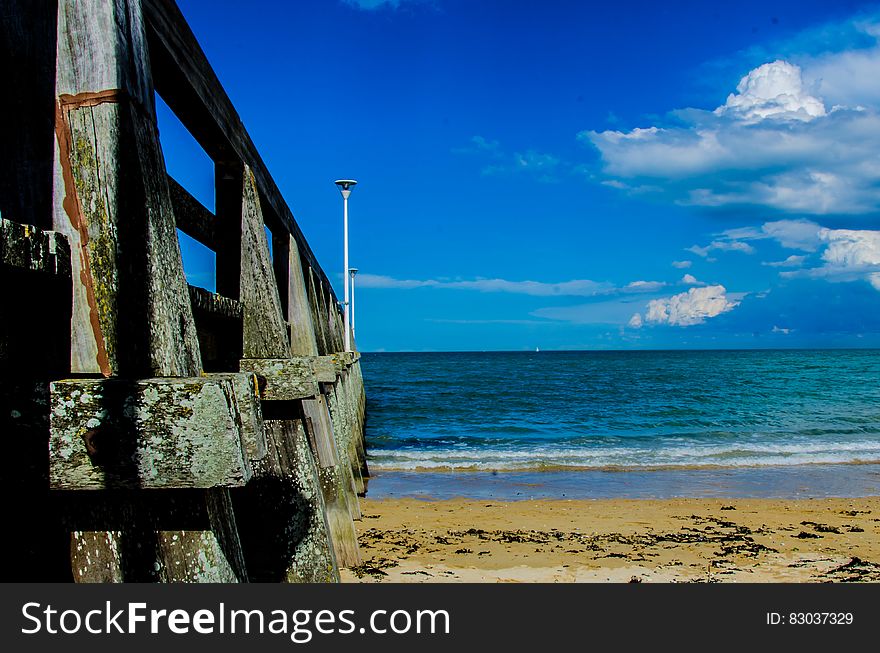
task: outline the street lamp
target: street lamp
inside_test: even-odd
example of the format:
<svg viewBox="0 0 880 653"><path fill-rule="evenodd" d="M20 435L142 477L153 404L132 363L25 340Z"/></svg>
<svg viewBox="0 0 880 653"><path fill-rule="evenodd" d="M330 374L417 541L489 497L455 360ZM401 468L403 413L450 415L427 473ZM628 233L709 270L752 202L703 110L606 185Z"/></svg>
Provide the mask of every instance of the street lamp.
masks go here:
<svg viewBox="0 0 880 653"><path fill-rule="evenodd" d="M341 179L334 182L338 188L343 196L344 217L344 269L347 273L349 269L348 219L348 199L352 188L358 183L354 180ZM351 337L349 312L349 284L344 277L344 321L345 343L345 352L351 352Z"/></svg>
<svg viewBox="0 0 880 653"><path fill-rule="evenodd" d="M355 305L355 277L358 272L358 268L349 268L351 291L351 328L352 338L355 338L356 334Z"/></svg>

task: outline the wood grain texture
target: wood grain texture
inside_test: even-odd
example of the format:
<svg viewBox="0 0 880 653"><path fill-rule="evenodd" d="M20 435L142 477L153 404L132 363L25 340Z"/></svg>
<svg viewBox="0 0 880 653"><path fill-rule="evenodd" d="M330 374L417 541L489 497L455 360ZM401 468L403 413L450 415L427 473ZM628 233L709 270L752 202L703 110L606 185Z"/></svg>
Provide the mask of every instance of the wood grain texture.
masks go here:
<svg viewBox="0 0 880 653"><path fill-rule="evenodd" d="M322 394L315 399L303 400L302 404L308 427L312 429L312 438L317 444L319 464L318 471L326 507L331 538L338 562L342 566L357 566L361 560L353 520L352 501L357 499L353 494L349 471L342 457L340 448L336 440L326 401Z"/></svg>
<svg viewBox="0 0 880 653"><path fill-rule="evenodd" d="M139 1L119 0L106 3L61 2L59 7L56 93L59 98L56 121L57 142L55 228L69 237L73 251L74 309L71 359L73 372L154 376L195 374L201 370L198 343L185 282L164 165L156 130L151 78Z"/></svg>
<svg viewBox="0 0 880 653"><path fill-rule="evenodd" d="M316 468L301 419L286 420L266 420L266 426L269 455L257 464L255 470L256 478L236 496L244 551L251 580L262 582L339 582L338 564L331 541L324 500Z"/></svg>
<svg viewBox="0 0 880 653"><path fill-rule="evenodd" d="M290 340L290 353L294 356L318 356L318 351L314 325L298 246L295 238L285 232L279 236L273 233L274 254L273 259L276 269L276 275L281 291L282 307L285 312Z"/></svg>
<svg viewBox="0 0 880 653"><path fill-rule="evenodd" d="M255 379L251 374L129 381L121 380L79 380L57 381L50 384L50 486L55 489L95 490L103 489L239 487L252 477L252 458L265 456L265 442L254 394Z"/></svg>
<svg viewBox="0 0 880 653"><path fill-rule="evenodd" d="M243 358L276 358L288 356L290 349L285 321L282 314L278 287L276 283L257 190L251 170L246 167L243 180L241 218L241 244L240 299L244 309Z"/></svg>
<svg viewBox="0 0 880 653"><path fill-rule="evenodd" d="M257 375L259 386L260 398L265 401L289 401L313 397L320 393L313 369L311 358L284 358L282 359L241 359L240 364L241 371L253 373Z"/></svg>

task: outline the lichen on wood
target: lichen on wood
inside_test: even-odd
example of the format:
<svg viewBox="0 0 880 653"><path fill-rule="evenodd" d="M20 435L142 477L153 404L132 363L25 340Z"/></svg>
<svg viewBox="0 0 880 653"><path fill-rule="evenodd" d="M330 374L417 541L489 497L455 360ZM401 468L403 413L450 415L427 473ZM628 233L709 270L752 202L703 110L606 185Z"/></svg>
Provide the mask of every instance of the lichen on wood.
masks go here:
<svg viewBox="0 0 880 653"><path fill-rule="evenodd" d="M51 384L50 483L54 489L165 488L187 488L234 487L244 485L252 476L251 457L260 454L254 425L260 423L254 413L256 402L251 398L255 381L253 375L228 375L205 377L137 380L133 382L115 379L58 381Z"/></svg>

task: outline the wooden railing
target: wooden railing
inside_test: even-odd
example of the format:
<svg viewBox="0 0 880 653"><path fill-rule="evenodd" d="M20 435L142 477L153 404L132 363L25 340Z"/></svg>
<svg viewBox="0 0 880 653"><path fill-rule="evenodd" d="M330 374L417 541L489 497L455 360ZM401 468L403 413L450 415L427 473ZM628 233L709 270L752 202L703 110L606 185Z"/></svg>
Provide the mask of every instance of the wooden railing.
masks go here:
<svg viewBox="0 0 880 653"><path fill-rule="evenodd" d="M27 216L4 215L0 235L0 272L54 301L55 312L38 320L45 356L21 374L23 329L7 325L0 329L0 391L9 432L46 444L28 451L29 464L0 482L34 487L33 505L50 511L49 530L70 540L67 563L54 566L79 581L151 581L337 580L339 566L359 563L354 525L367 471L363 437L364 394L358 353L343 353L342 318L334 291L179 9L169 0L59 0L55 31L55 79L54 151L32 151L33 158L50 155L55 172L51 225L24 226ZM158 92L215 163L215 212L211 212L167 175L156 124L154 93ZM176 228L216 253L216 293L186 285ZM16 11L45 25L53 24L43 3L17 3ZM13 28L5 34L25 50L46 47L50 39L30 43L27 31ZM60 553L35 543L23 548L35 558ZM39 133L41 122L22 119L22 128ZM4 205L26 214L22 204L1 196Z"/></svg>

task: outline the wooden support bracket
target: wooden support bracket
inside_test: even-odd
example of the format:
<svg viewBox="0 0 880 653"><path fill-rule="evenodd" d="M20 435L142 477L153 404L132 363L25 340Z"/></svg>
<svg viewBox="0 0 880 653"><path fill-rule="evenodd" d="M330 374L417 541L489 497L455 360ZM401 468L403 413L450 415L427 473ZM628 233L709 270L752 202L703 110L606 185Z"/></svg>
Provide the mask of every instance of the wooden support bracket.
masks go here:
<svg viewBox="0 0 880 653"><path fill-rule="evenodd" d="M312 362L313 357L300 357L296 358L262 359L242 359L239 364L240 371L256 374L258 378L259 392L261 400L294 400L315 397L319 391Z"/></svg>
<svg viewBox="0 0 880 653"><path fill-rule="evenodd" d="M137 380L111 379L80 379L56 381L50 384L50 485L53 489L186 488L241 487L253 476L252 461L266 456L266 443L260 406L256 393L256 376L238 373L188 378L160 378Z"/></svg>

